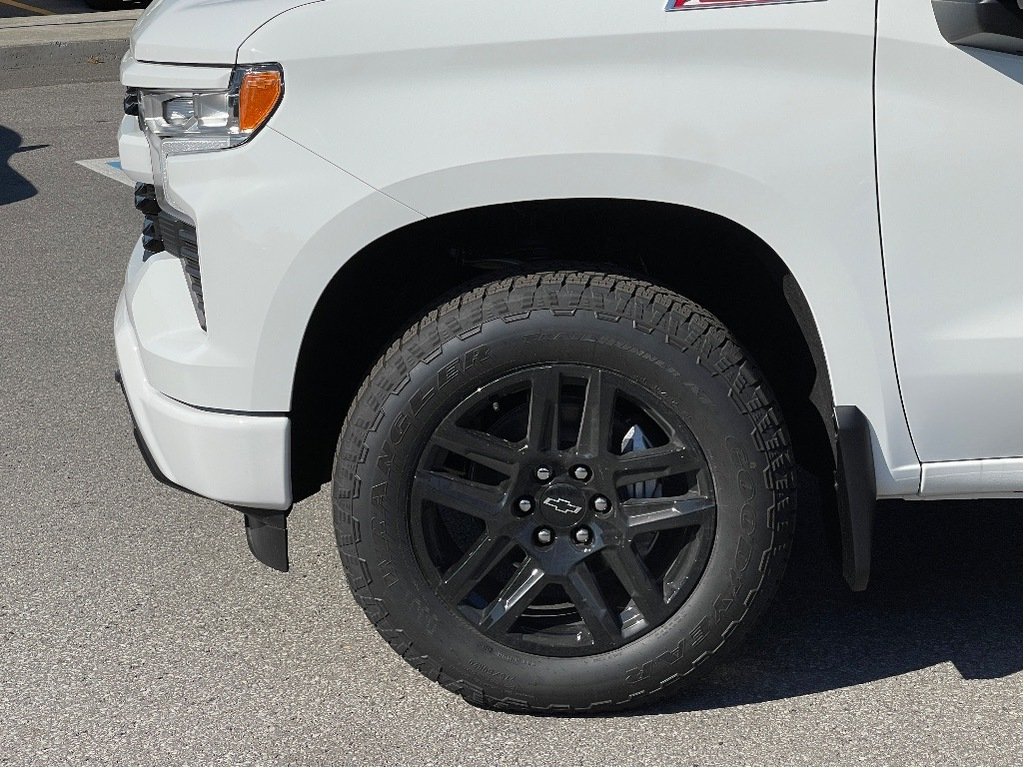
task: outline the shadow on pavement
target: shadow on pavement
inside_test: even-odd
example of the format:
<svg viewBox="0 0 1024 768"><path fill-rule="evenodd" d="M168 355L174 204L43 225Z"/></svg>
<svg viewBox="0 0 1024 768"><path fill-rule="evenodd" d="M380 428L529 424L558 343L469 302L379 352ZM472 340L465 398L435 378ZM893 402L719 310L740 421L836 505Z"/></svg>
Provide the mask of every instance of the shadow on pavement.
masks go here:
<svg viewBox="0 0 1024 768"><path fill-rule="evenodd" d="M761 624L734 657L695 682L689 690L647 712L662 713L719 708L770 701L851 686L887 678L948 662L966 679L994 679L1022 670L1022 505L1020 501L922 502L884 502L877 513L872 578L866 593L850 593L824 553L824 536L809 497L803 505L796 547L780 592Z"/></svg>
<svg viewBox="0 0 1024 768"><path fill-rule="evenodd" d="M10 157L14 154L46 147L47 145L37 145L21 147L21 136L15 131L0 125L0 205L4 205L29 198L37 194L37 189L30 181L11 168L9 164Z"/></svg>

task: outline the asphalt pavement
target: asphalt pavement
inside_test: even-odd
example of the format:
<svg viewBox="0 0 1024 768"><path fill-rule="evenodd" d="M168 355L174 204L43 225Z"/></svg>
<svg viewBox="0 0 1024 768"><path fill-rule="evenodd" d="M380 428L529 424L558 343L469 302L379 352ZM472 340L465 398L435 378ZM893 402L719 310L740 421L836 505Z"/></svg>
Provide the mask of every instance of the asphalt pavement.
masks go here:
<svg viewBox="0 0 1024 768"><path fill-rule="evenodd" d="M0 89L0 764L692 764L1022 764L1022 516L1019 502L883 504L878 517L874 576L868 592L851 595L827 565L813 491L805 494L795 558L779 598L757 635L734 659L688 692L654 710L612 717L569 718L516 716L475 709L421 677L380 641L349 594L335 553L326 491L300 504L290 517L292 572L283 575L259 565L248 552L238 512L162 486L151 477L136 448L121 394L113 380L112 314L129 251L142 225L127 187L76 162L113 157L122 91L115 82Z"/></svg>

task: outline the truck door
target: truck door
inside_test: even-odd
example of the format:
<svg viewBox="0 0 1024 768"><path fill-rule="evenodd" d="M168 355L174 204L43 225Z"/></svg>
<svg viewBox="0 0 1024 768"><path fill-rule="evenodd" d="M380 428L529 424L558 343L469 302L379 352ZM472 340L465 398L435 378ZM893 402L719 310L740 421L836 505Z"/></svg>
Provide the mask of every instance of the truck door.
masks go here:
<svg viewBox="0 0 1024 768"><path fill-rule="evenodd" d="M904 406L915 445L922 463L1022 456L1022 182L1021 17L1019 0L879 0L875 80L877 175L883 256L894 352Z"/></svg>

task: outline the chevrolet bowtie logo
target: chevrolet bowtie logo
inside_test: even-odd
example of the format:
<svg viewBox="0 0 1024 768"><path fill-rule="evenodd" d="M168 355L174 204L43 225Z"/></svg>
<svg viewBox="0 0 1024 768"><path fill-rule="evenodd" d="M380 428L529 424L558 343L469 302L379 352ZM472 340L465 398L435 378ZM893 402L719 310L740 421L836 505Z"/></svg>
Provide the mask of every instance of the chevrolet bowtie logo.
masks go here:
<svg viewBox="0 0 1024 768"><path fill-rule="evenodd" d="M552 508L557 512L564 515L576 515L583 509L570 501L562 498L556 498L552 497L544 500L543 504Z"/></svg>

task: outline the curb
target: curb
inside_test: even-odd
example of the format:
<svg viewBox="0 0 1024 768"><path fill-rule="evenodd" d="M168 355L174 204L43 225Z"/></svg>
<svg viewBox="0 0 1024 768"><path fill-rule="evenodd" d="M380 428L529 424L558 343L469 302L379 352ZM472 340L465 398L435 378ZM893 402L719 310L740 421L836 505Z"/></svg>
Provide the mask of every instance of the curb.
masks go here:
<svg viewBox="0 0 1024 768"><path fill-rule="evenodd" d="M141 11L136 10L7 19L0 23L0 90L43 85L118 80L120 59L128 49L130 33Z"/></svg>

